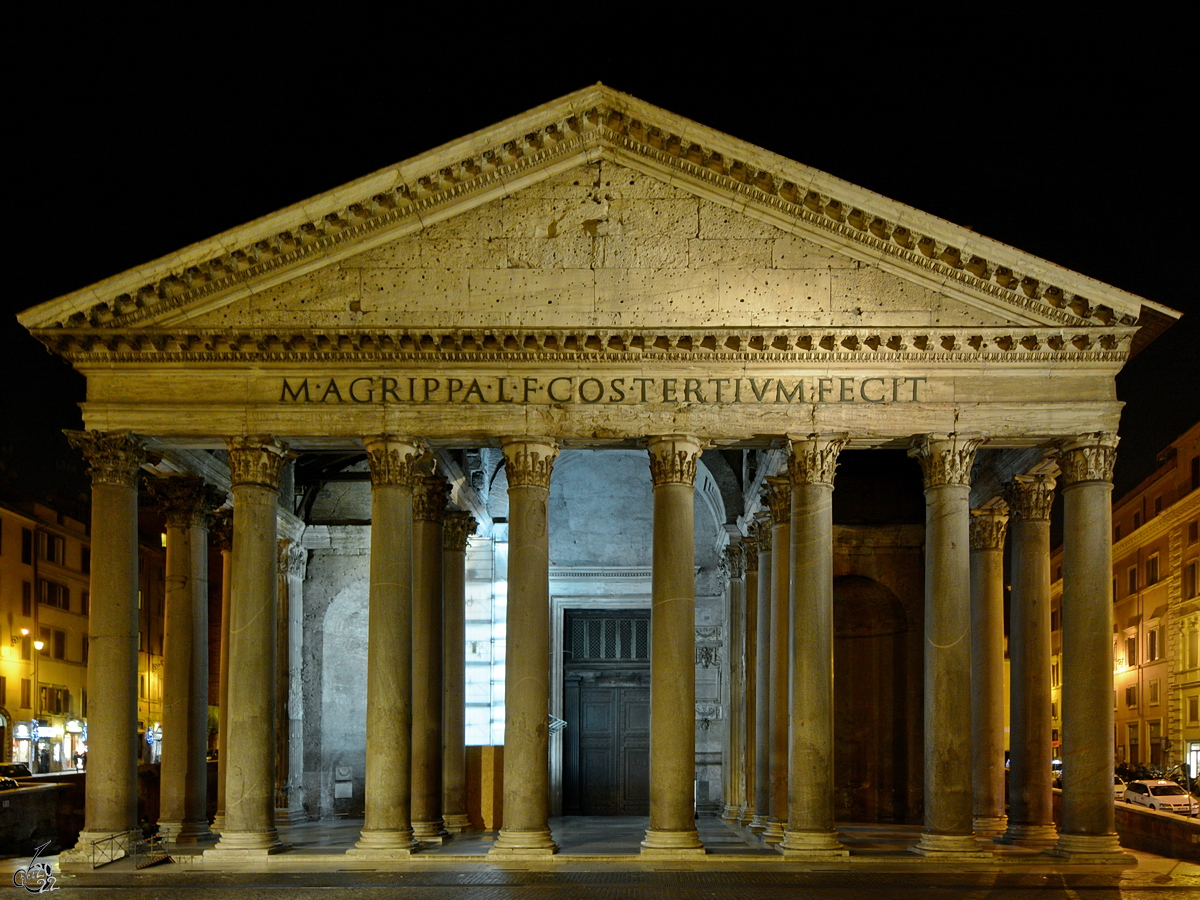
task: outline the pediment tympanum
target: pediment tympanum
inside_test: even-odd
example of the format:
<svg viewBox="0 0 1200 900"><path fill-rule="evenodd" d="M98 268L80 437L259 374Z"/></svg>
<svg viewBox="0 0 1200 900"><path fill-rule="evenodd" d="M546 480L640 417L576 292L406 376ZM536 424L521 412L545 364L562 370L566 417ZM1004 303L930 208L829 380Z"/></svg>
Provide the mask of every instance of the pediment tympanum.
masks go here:
<svg viewBox="0 0 1200 900"><path fill-rule="evenodd" d="M603 441L665 428L744 440L801 430L846 430L878 443L913 430L979 429L1009 441L1027 438L1029 403L1042 404L1040 434L1117 427L1113 378L1139 339L1173 312L598 85L123 275L26 312L21 321L89 377L88 426L195 435L256 429L303 436L314 431L312 407L329 408L320 429L336 438L383 428L475 441L496 433L541 433ZM903 403L911 408L885 425L878 408Z"/></svg>

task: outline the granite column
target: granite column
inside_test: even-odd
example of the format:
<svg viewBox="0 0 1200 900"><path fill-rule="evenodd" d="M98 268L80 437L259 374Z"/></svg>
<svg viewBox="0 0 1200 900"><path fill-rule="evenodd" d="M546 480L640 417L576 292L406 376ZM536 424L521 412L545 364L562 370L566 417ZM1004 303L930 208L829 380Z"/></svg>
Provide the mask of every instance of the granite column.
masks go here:
<svg viewBox="0 0 1200 900"><path fill-rule="evenodd" d="M776 844L783 840L788 814L788 774L790 666L790 609L791 485L788 476L770 476L768 482L767 498L771 508L773 541L769 626L769 708L768 717L769 739L767 760L769 775L768 818L762 839L769 844Z"/></svg>
<svg viewBox="0 0 1200 900"><path fill-rule="evenodd" d="M745 546L739 538L731 536L730 542L725 549L725 562L728 575L728 603L727 618L729 630L728 728L726 761L724 779L726 801L721 817L727 822L737 821L745 804L744 758L745 612L746 601L745 586Z"/></svg>
<svg viewBox="0 0 1200 900"><path fill-rule="evenodd" d="M443 708L442 816L445 830L453 835L468 829L465 738L465 570L468 539L476 530L476 520L469 512L451 511L444 516L443 550Z"/></svg>
<svg viewBox="0 0 1200 900"><path fill-rule="evenodd" d="M1007 822L1005 786L1004 613L1004 575L1003 550L1008 519L1004 505L971 511L970 539L972 665L971 713L973 736L973 828L977 834L994 835L1003 833Z"/></svg>
<svg viewBox="0 0 1200 900"><path fill-rule="evenodd" d="M745 646L744 660L743 721L744 770L741 776L744 784L745 799L738 822L744 826L752 826L755 811L757 738L756 734L757 706L759 552L757 526L752 523L748 529L750 536L744 539L745 583L746 612L744 628Z"/></svg>
<svg viewBox="0 0 1200 900"><path fill-rule="evenodd" d="M221 611L219 662L217 757L217 806L211 830L216 834L223 830L225 817L225 793L227 762L227 743L229 698L228 694L231 592L232 572L232 547L233 531L232 508L226 507L215 512L210 523L210 534L219 550L222 562Z"/></svg>
<svg viewBox="0 0 1200 900"><path fill-rule="evenodd" d="M756 694L754 800L755 808L750 827L753 832L764 833L770 820L770 788L771 646L772 575L773 565L773 528L769 514L759 516L755 523L758 549L757 631L756 646Z"/></svg>

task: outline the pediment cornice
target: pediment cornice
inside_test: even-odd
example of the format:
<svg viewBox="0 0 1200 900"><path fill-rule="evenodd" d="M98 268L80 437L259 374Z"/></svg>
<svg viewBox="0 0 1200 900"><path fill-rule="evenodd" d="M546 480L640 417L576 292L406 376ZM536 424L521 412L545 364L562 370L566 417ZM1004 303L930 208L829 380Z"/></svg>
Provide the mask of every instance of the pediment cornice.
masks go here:
<svg viewBox="0 0 1200 900"><path fill-rule="evenodd" d="M187 330L179 329L127 329L106 332L87 329L52 329L38 334L52 350L76 364L130 362L179 362L418 361L471 362L583 359L614 361L693 360L698 359L788 363L853 361L858 363L1023 362L1124 363L1137 328L1017 328L1005 327L852 329L824 328L615 329L483 328L338 330L304 329Z"/></svg>
<svg viewBox="0 0 1200 900"><path fill-rule="evenodd" d="M858 256L1034 319L1069 328L1137 325L1143 307L1174 318L1175 312L683 118L599 84L242 227L23 313L19 319L45 341L47 329L112 331L144 328L187 316L186 310L256 289L400 235L540 180L581 161L603 158L651 172L680 187Z"/></svg>

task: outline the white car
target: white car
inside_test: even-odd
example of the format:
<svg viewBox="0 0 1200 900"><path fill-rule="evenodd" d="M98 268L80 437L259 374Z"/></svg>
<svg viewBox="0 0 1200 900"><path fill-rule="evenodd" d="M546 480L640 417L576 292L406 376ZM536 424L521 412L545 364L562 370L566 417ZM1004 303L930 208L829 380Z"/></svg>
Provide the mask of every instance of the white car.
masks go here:
<svg viewBox="0 0 1200 900"><path fill-rule="evenodd" d="M1124 799L1127 785L1125 781L1118 775L1114 774L1114 801L1116 802Z"/></svg>
<svg viewBox="0 0 1200 900"><path fill-rule="evenodd" d="M1194 816L1200 813L1200 804L1176 783L1160 779L1158 780L1142 780L1132 781L1127 784L1124 796L1126 803L1142 805L1151 809L1168 811L1187 816Z"/></svg>

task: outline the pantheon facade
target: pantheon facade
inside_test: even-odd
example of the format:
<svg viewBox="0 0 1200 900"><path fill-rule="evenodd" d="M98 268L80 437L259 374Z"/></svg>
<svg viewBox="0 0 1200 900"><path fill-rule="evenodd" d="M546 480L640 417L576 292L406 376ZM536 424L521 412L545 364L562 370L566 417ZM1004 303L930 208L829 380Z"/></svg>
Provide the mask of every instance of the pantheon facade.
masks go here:
<svg viewBox="0 0 1200 900"><path fill-rule="evenodd" d="M140 485L167 512L168 601L161 821L216 863L281 852L279 821L361 814L363 831L350 856L399 860L468 827L464 716L475 671L501 672L489 696L503 731L503 812L493 857L553 855L553 814L647 814L643 855L671 857L704 854L694 815L710 812L794 858L843 857L836 820L922 821L915 853L944 859L987 856L986 836L1078 860L1119 861L1112 800L1110 492L1121 410L1113 380L1124 364L1179 314L598 84L22 314L21 323L86 377L85 430L70 436L90 464L93 484L89 754L85 830L80 843L136 827L137 510ZM207 540L224 542L220 811L211 827L204 814ZM1057 829L1050 811L1049 509L1057 492L1063 500L1063 817ZM1005 697L1004 546L1009 547L1011 692ZM499 611L505 627L473 635L471 617ZM1011 713L1009 805L1005 806L1005 706Z"/></svg>

